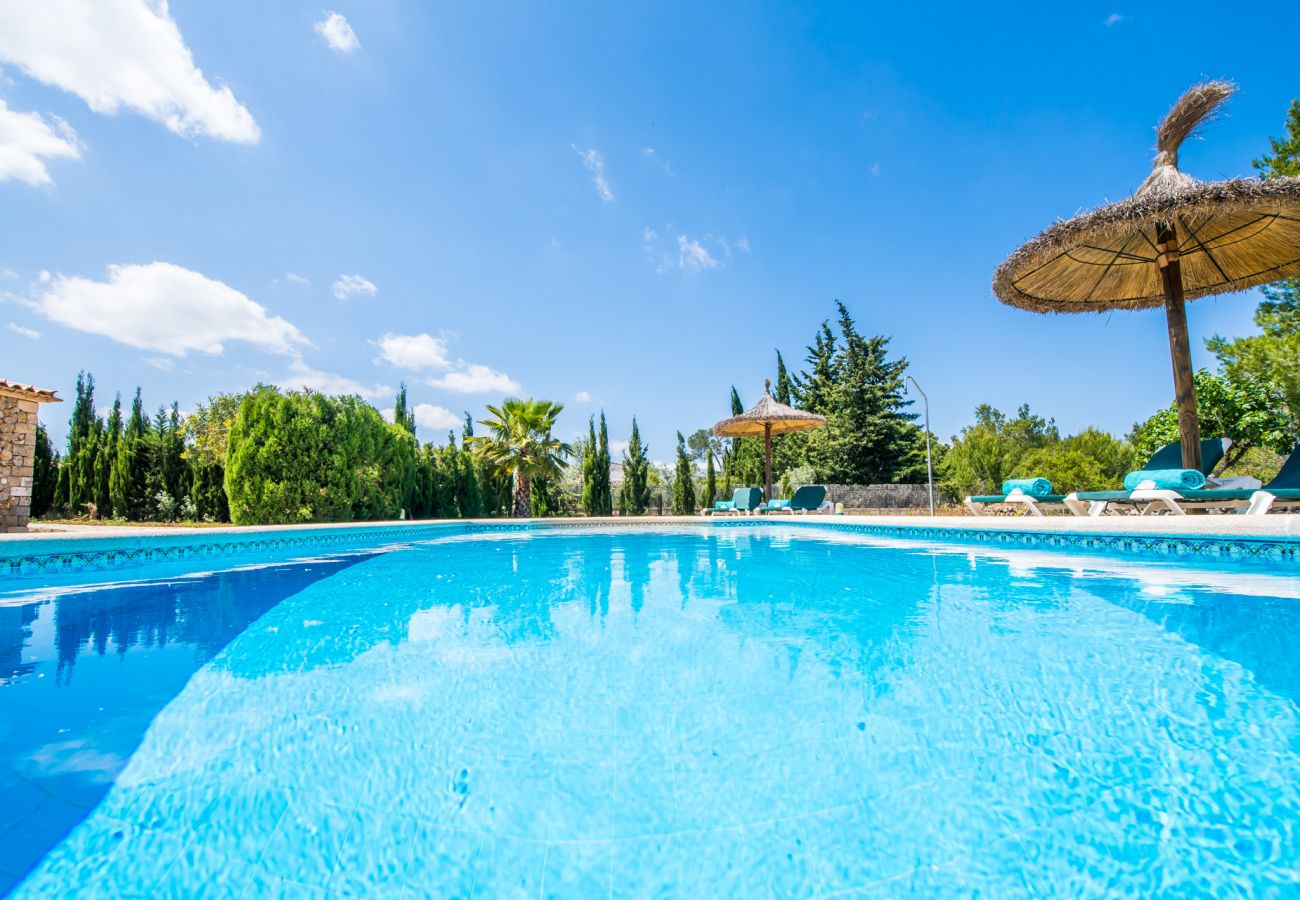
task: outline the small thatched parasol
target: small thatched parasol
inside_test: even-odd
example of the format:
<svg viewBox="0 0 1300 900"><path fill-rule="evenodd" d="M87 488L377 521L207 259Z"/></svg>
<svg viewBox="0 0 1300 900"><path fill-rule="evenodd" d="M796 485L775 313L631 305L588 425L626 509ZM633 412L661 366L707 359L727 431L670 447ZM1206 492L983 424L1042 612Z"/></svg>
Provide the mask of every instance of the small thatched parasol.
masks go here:
<svg viewBox="0 0 1300 900"><path fill-rule="evenodd" d="M772 436L820 427L825 424L825 418L775 401L770 395L771 381L766 380L764 395L752 408L734 417L719 422L713 427L716 436L732 438L764 436L765 446L765 482L766 500L772 497L771 478Z"/></svg>
<svg viewBox="0 0 1300 900"><path fill-rule="evenodd" d="M1157 129L1157 151L1152 172L1132 197L1054 225L1013 253L996 271L992 289L1005 304L1040 312L1072 312L1165 307L1167 318L1184 466L1200 469L1199 431L1184 301L1234 291L1300 275L1300 177L1201 183L1178 169L1178 147L1237 90L1229 82L1207 82L1186 91Z"/></svg>

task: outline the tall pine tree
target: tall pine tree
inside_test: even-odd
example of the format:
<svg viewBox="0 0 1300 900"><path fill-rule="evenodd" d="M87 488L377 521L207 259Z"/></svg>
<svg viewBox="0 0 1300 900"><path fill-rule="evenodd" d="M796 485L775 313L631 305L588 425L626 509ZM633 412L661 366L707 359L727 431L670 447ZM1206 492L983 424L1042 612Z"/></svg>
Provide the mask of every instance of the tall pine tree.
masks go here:
<svg viewBox="0 0 1300 900"><path fill-rule="evenodd" d="M96 460L95 487L95 501L99 514L104 517L122 516L113 507L111 485L111 472L123 430L123 422L121 396L117 393L108 418L103 429Z"/></svg>
<svg viewBox="0 0 1300 900"><path fill-rule="evenodd" d="M904 398L905 358L891 360L887 354L889 339L883 336L866 337L860 333L845 304L837 301L841 345L828 360L825 351L836 343L825 325L809 355L813 370L799 383L803 408L826 416L827 426L808 433L806 459L823 481L847 484L891 483L918 476L918 466L923 466L924 437L912 422L917 416L906 410L912 403Z"/></svg>
<svg viewBox="0 0 1300 900"><path fill-rule="evenodd" d="M60 458L51 441L43 424L38 423L33 451L34 460L31 505L31 518L39 518L51 510L54 504L60 466Z"/></svg>
<svg viewBox="0 0 1300 900"><path fill-rule="evenodd" d="M588 435L581 443L579 450L582 486L581 503L584 516L598 516L598 490L596 474L597 462L596 436L594 422L594 417L590 417Z"/></svg>
<svg viewBox="0 0 1300 900"><path fill-rule="evenodd" d="M623 515L644 515L649 505L649 471L648 450L642 443L637 422L634 416L629 442L622 458L623 480L620 490L620 510Z"/></svg>
<svg viewBox="0 0 1300 900"><path fill-rule="evenodd" d="M677 455L673 486L671 510L673 515L690 515L695 513L694 473L683 435L677 432Z"/></svg>
<svg viewBox="0 0 1300 900"><path fill-rule="evenodd" d="M791 382L781 353L777 349L776 354L777 370L775 400L780 403L786 405L792 405Z"/></svg>
<svg viewBox="0 0 1300 900"><path fill-rule="evenodd" d="M117 447L116 457L110 475L110 488L114 515L136 521L146 518L152 510L153 500L150 491L151 446L153 442L148 418L144 412L141 391L137 388L129 417Z"/></svg>
<svg viewBox="0 0 1300 900"><path fill-rule="evenodd" d="M74 516L84 512L87 505L95 502L95 465L98 448L98 432L101 427L94 405L94 377L90 373L78 372L76 384L76 393L69 427L68 448L65 464L68 468L66 504Z"/></svg>
<svg viewBox="0 0 1300 900"><path fill-rule="evenodd" d="M613 506L610 478L611 461L609 451L608 431L604 411L600 412L600 424L595 446L593 479L595 487L595 516L612 516Z"/></svg>
<svg viewBox="0 0 1300 900"><path fill-rule="evenodd" d="M396 398L394 410L394 423L412 434L416 434L416 424L414 416L414 410L408 406L408 397L406 384L402 381Z"/></svg>
<svg viewBox="0 0 1300 900"><path fill-rule="evenodd" d="M716 500L717 494L717 490L716 475L713 456L712 452L706 452L706 472L704 492L702 506L706 509L712 508Z"/></svg>

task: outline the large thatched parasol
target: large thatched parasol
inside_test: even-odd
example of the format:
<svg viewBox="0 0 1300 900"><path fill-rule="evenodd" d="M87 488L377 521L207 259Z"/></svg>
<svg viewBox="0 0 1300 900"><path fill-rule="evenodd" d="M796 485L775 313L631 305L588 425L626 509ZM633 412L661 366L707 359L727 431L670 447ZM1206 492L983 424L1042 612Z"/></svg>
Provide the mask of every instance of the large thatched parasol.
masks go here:
<svg viewBox="0 0 1300 900"><path fill-rule="evenodd" d="M772 498L771 478L772 436L820 427L826 423L824 417L779 403L770 396L771 381L766 380L764 395L752 408L734 417L719 422L713 427L716 436L732 438L764 436L765 446L765 489L767 500Z"/></svg>
<svg viewBox="0 0 1300 900"><path fill-rule="evenodd" d="M1012 254L996 271L992 289L1006 304L1038 312L1072 312L1165 307L1167 317L1184 466L1200 469L1199 429L1184 302L1300 275L1300 177L1201 183L1178 169L1178 147L1237 90L1229 82L1207 82L1186 91L1157 129L1157 152L1153 170L1133 197L1053 225Z"/></svg>

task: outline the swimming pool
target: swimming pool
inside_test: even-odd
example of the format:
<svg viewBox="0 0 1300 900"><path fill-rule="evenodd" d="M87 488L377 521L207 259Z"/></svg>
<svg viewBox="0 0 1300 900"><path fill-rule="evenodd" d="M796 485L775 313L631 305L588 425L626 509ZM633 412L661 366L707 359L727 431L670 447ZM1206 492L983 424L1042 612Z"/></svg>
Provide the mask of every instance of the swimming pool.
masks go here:
<svg viewBox="0 0 1300 900"><path fill-rule="evenodd" d="M0 581L0 888L16 895L230 895L631 896L815 896L863 889L883 895L1082 895L1171 892L1250 895L1300 889L1300 586L1294 561L1181 558L929 540L766 523L758 527L615 529L455 528L189 558L165 554L124 569L14 571Z"/></svg>

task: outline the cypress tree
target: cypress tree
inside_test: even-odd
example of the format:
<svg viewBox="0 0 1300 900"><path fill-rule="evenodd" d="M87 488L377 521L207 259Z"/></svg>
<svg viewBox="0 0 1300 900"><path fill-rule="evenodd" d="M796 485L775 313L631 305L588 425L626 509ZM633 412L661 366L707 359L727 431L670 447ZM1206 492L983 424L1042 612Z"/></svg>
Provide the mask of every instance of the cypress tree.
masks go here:
<svg viewBox="0 0 1300 900"><path fill-rule="evenodd" d="M137 388L132 405L131 413L117 446L117 452L110 474L110 494L115 515L132 520L139 520L145 518L152 506L152 498L149 492L151 449L152 437L148 420L143 411L141 391Z"/></svg>
<svg viewBox="0 0 1300 900"><path fill-rule="evenodd" d="M620 508L623 515L644 515L649 505L649 465L647 449L642 443L637 421L634 416L630 439L623 456L623 482L620 489Z"/></svg>
<svg viewBox="0 0 1300 900"><path fill-rule="evenodd" d="M33 451L34 464L31 503L31 518L40 518L53 508L60 469L60 456L54 449L48 434L43 424L38 423Z"/></svg>
<svg viewBox="0 0 1300 900"><path fill-rule="evenodd" d="M713 453L706 451L706 474L703 501L702 505L706 509L712 508L716 500L717 494L716 474L714 464Z"/></svg>
<svg viewBox="0 0 1300 900"><path fill-rule="evenodd" d="M780 351L776 350L777 367L776 390L774 399L778 402L787 405L791 405L792 399L790 379Z"/></svg>
<svg viewBox="0 0 1300 900"><path fill-rule="evenodd" d="M94 407L94 375L83 372L78 373L76 384L76 394L70 421L66 462L68 469L66 503L73 515L80 513L86 504L94 502L95 447L94 442L97 418Z"/></svg>
<svg viewBox="0 0 1300 900"><path fill-rule="evenodd" d="M402 381L397 395L394 410L394 424L403 428L411 434L415 434L416 426L413 409L408 406L407 386Z"/></svg>
<svg viewBox="0 0 1300 900"><path fill-rule="evenodd" d="M608 516L613 514L613 500L610 481L611 458L610 460L608 434L605 415L602 408L600 415L600 426L594 456L594 476L596 507L595 515Z"/></svg>
<svg viewBox="0 0 1300 900"><path fill-rule="evenodd" d="M471 453L462 449L457 451L458 457L457 505L461 516L467 518L477 518L483 516L482 499L474 458Z"/></svg>
<svg viewBox="0 0 1300 900"><path fill-rule="evenodd" d="M695 513L695 496L692 467L683 435L678 431L677 436L677 455L674 479L671 512L675 515L689 515Z"/></svg>
<svg viewBox="0 0 1300 900"><path fill-rule="evenodd" d="M116 458L118 444L123 433L123 420L120 392L115 395L114 403L104 427L96 460L95 487L95 501L99 514L104 517L120 516L113 507L111 487L111 471Z"/></svg>
<svg viewBox="0 0 1300 900"><path fill-rule="evenodd" d="M179 509L183 500L189 493L188 469L184 457L184 440L178 402L174 402L167 413L163 426L158 432L160 469L160 476L162 487L172 499Z"/></svg>
<svg viewBox="0 0 1300 900"><path fill-rule="evenodd" d="M589 433L579 449L582 486L582 496L581 503L584 516L593 516L598 515L598 490L596 478L597 457L596 446L596 435L594 425L594 417L589 417Z"/></svg>

